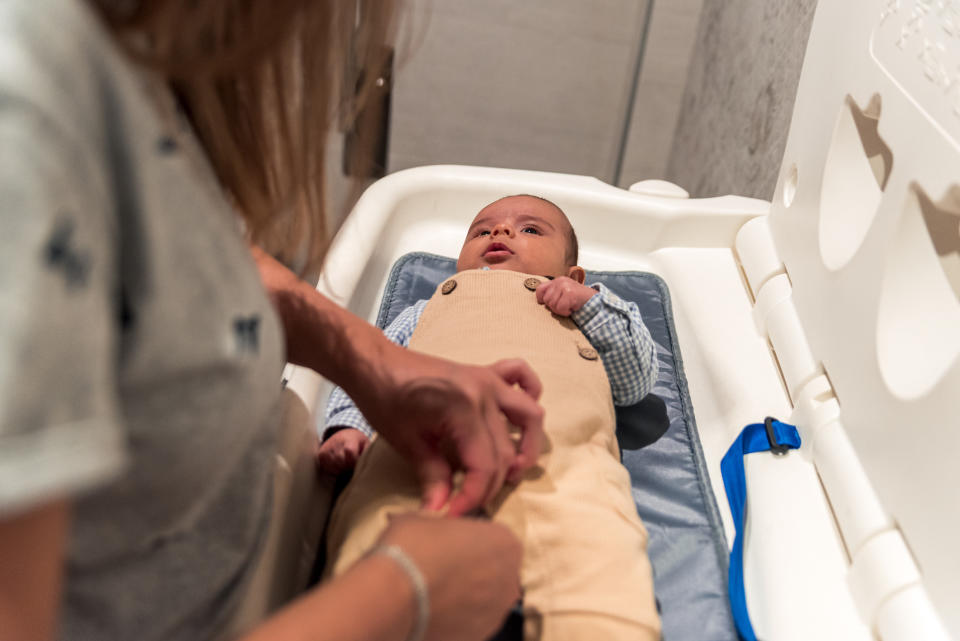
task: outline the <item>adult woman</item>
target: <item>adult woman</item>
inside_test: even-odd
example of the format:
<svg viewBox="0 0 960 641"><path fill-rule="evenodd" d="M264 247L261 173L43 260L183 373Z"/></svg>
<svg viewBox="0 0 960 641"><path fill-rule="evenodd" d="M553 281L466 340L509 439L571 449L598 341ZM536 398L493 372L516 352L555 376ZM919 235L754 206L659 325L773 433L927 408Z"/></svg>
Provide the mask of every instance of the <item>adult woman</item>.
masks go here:
<svg viewBox="0 0 960 641"><path fill-rule="evenodd" d="M235 606L260 544L268 507L274 408L284 337L289 360L312 367L348 389L377 428L418 464L428 508L447 502L452 468L465 470L463 490L448 503L455 516L475 507L533 461L540 435L539 382L522 362L469 369L394 349L371 327L324 299L268 255L320 260L326 240L321 194L323 137L347 49L368 69L390 28L388 6L360 12L355 4L301 0L5 0L0 6L0 284L0 627L6 639L53 638L58 619L65 638L215 638ZM342 580L313 591L250 634L254 639L402 639L420 629L427 602L431 610L427 638L483 638L514 597L519 555L512 537L490 523L414 518L396 522L384 539L391 553L370 556ZM519 455L508 438L504 415L526 430ZM257 266L281 321L265 299L246 241L258 244ZM237 228L237 210L245 223L245 237Z"/></svg>

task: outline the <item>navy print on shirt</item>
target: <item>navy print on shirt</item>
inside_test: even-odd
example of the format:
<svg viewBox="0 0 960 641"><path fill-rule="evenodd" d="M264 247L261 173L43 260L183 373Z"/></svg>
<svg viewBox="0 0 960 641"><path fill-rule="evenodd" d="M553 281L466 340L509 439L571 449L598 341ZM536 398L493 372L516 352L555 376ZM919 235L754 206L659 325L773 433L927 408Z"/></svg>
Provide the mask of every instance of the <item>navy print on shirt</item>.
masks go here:
<svg viewBox="0 0 960 641"><path fill-rule="evenodd" d="M156 142L158 152L162 155L168 155L174 153L178 148L178 143L171 135L163 135Z"/></svg>
<svg viewBox="0 0 960 641"><path fill-rule="evenodd" d="M246 317L239 317L234 320L234 330L238 352L244 352L245 351L255 353L258 351L259 343L259 332L260 316L256 314Z"/></svg>
<svg viewBox="0 0 960 641"><path fill-rule="evenodd" d="M44 250L44 260L49 268L62 271L69 288L85 286L91 262L88 252L76 248L72 242L75 226L74 222L68 218L57 223Z"/></svg>

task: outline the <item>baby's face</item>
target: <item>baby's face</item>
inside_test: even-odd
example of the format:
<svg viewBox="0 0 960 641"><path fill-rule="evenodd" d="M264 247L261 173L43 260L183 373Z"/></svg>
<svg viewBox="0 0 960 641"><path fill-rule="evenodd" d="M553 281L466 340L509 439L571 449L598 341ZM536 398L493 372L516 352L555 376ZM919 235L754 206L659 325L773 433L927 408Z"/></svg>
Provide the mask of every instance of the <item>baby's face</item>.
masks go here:
<svg viewBox="0 0 960 641"><path fill-rule="evenodd" d="M479 212L469 229L457 263L457 271L487 267L494 269L502 269L553 277L566 275L569 267L566 258L569 234L569 224L561 213L550 204L539 199L527 196L514 196L502 199L490 204Z"/></svg>

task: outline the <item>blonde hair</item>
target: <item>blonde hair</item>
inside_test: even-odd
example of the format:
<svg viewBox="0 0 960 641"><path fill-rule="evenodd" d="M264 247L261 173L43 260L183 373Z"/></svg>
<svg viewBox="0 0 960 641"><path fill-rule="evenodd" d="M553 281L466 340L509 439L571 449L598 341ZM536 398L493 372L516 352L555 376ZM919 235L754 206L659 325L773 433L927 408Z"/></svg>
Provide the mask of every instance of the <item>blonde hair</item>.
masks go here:
<svg viewBox="0 0 960 641"><path fill-rule="evenodd" d="M324 156L328 130L338 118L342 127L349 127L386 64L395 27L393 2L382 0L92 0L120 42L136 59L164 74L184 107L223 186L231 193L245 220L250 240L289 264L300 263L303 273L319 266L332 234L325 209ZM353 154L358 163L372 162L371 153ZM377 137L369 132L360 139L368 144ZM351 167L351 174L362 174L362 167Z"/></svg>

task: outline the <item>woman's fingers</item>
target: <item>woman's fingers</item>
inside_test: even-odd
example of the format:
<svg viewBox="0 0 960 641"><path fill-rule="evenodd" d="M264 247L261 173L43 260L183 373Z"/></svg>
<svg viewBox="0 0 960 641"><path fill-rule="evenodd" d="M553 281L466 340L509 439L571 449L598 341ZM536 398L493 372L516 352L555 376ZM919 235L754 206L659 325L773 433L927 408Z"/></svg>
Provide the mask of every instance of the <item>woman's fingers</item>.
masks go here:
<svg viewBox="0 0 960 641"><path fill-rule="evenodd" d="M538 404L534 402L522 391L518 389L504 386L498 393L498 404L502 412L511 423L520 430L520 439L518 444L513 445L516 455L508 473L508 480L515 483L529 467L535 465L542 450L544 409Z"/></svg>
<svg viewBox="0 0 960 641"><path fill-rule="evenodd" d="M497 404L499 409L513 425L520 429L520 441L515 446L511 440L515 453L512 464L508 467L507 480L517 482L525 470L535 464L542 449L544 409L534 400L539 398L542 392L542 385L538 377L525 361L518 359L507 359L494 363L491 367L503 380L506 384L497 388ZM516 384L520 389L511 386Z"/></svg>
<svg viewBox="0 0 960 641"><path fill-rule="evenodd" d="M493 477L492 470L472 467L465 472L460 489L450 499L448 510L448 515L452 517L463 516L483 505L489 492L491 485L490 481Z"/></svg>
<svg viewBox="0 0 960 641"><path fill-rule="evenodd" d="M539 399L542 392L542 384L539 378L530 366L524 361L520 359L504 359L494 363L489 367L509 385L517 385L533 399Z"/></svg>
<svg viewBox="0 0 960 641"><path fill-rule="evenodd" d="M422 495L422 508L431 511L438 511L445 505L450 494L451 488L451 469L449 464L441 454L435 452L425 454L416 462L417 472L421 487Z"/></svg>
<svg viewBox="0 0 960 641"><path fill-rule="evenodd" d="M461 516L470 512L481 506L487 498L494 484L494 480L497 475L497 455L489 430L473 428L463 433L456 446L464 474L459 488L451 497L448 509L449 516Z"/></svg>
<svg viewBox="0 0 960 641"><path fill-rule="evenodd" d="M394 354L393 371L404 373L387 391L368 396L371 403L361 408L381 435L416 467L421 485L424 508L432 510L440 509L449 500L449 512L453 515L465 514L482 505L499 491L508 475L513 478L536 461L542 439L543 412L536 400L543 390L540 380L526 363L518 359L508 359L487 367L461 365L402 350ZM450 496L453 471L463 472L463 479L458 491ZM508 420L521 430L519 450L508 429Z"/></svg>
<svg viewBox="0 0 960 641"><path fill-rule="evenodd" d="M500 392L497 397L488 401L486 416L491 432L496 459L495 464L495 474L484 500L484 504L494 499L507 478L508 474L514 469L517 456L517 448L510 434L509 429L501 403ZM497 385L505 390L525 397L527 402L534 402L521 391L509 387L505 384Z"/></svg>
<svg viewBox="0 0 960 641"><path fill-rule="evenodd" d="M451 500L449 511L453 515L465 514L493 498L508 477L515 479L537 460L542 442L543 410L536 401L542 391L542 384L528 364L518 359L506 359L489 366L499 379L493 382L493 388L483 401L481 424L463 425L465 438L457 443L458 453L465 472L460 490ZM521 430L520 449L510 437L507 419Z"/></svg>
<svg viewBox="0 0 960 641"><path fill-rule="evenodd" d="M515 449L509 437L505 420L493 398L485 399L477 425L461 425L456 445L464 473L461 485L450 501L449 512L450 516L458 516L469 513L488 502L502 486L515 455Z"/></svg>

